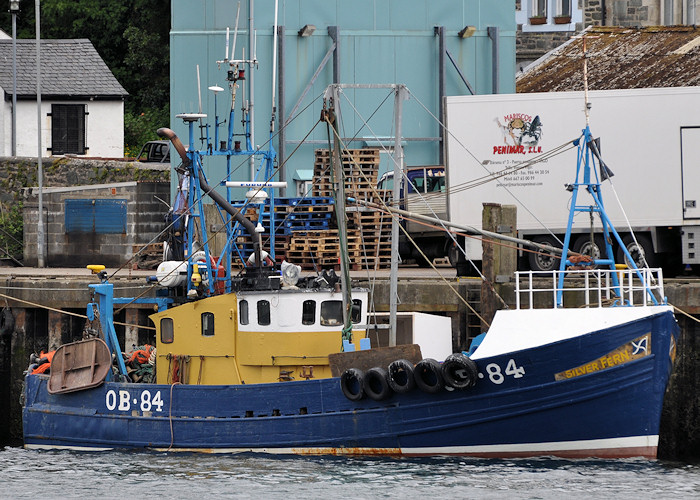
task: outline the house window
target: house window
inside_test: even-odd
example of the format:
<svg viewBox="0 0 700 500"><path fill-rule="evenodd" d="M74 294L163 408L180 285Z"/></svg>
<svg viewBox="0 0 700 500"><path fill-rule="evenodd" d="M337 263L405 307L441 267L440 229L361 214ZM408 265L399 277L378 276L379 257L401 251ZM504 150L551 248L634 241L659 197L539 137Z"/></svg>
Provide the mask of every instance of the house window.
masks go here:
<svg viewBox="0 0 700 500"><path fill-rule="evenodd" d="M51 150L53 155L68 154L78 154L82 155L86 153L85 136L86 106L75 104L53 104L51 112L52 134L52 145Z"/></svg>
<svg viewBox="0 0 700 500"><path fill-rule="evenodd" d="M259 300L257 303L257 308L258 324L265 326L270 325L270 302L266 300Z"/></svg>
<svg viewBox="0 0 700 500"><path fill-rule="evenodd" d="M247 300L241 300L239 303L239 319L241 325L249 325L249 309Z"/></svg>
<svg viewBox="0 0 700 500"><path fill-rule="evenodd" d="M174 324L172 318L162 318L160 324L160 335L162 343L172 343L174 339Z"/></svg>
<svg viewBox="0 0 700 500"><path fill-rule="evenodd" d="M302 324L307 325L312 325L315 323L315 319L316 301L312 300L307 300L303 302L302 313Z"/></svg>
<svg viewBox="0 0 700 500"><path fill-rule="evenodd" d="M531 17L547 17L547 0L532 0L532 12Z"/></svg>
<svg viewBox="0 0 700 500"><path fill-rule="evenodd" d="M557 5L556 16L571 16L571 0L557 0Z"/></svg>
<svg viewBox="0 0 700 500"><path fill-rule="evenodd" d="M202 336L214 336L214 314L210 312L206 312L201 314L201 328Z"/></svg>

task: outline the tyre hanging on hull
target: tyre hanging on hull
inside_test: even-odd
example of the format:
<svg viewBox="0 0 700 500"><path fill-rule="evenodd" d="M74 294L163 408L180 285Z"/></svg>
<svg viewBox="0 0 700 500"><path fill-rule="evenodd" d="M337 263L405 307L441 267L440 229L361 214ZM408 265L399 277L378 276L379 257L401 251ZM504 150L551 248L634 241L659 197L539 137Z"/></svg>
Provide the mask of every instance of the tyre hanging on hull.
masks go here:
<svg viewBox="0 0 700 500"><path fill-rule="evenodd" d="M375 401L380 401L386 399L391 396L392 392L389 382L389 376L386 369L379 367L375 367L370 369L365 373L364 378L363 387L365 394Z"/></svg>
<svg viewBox="0 0 700 500"><path fill-rule="evenodd" d="M350 368L344 371L340 379L341 389L346 398L352 401L360 401L365 395L363 385L364 387L364 374L361 370L354 368Z"/></svg>
<svg viewBox="0 0 700 500"><path fill-rule="evenodd" d="M435 359L427 358L422 360L415 366L414 373L414 379L418 387L423 391L427 393L438 393L444 386L444 381L441 372L440 364Z"/></svg>
<svg viewBox="0 0 700 500"><path fill-rule="evenodd" d="M475 362L465 355L461 353L454 353L447 357L443 363L441 369L441 373L445 382L445 384L456 389L466 389L474 386L478 379L478 368Z"/></svg>
<svg viewBox="0 0 700 500"><path fill-rule="evenodd" d="M398 393L407 393L414 389L416 384L414 378L414 364L405 359L399 359L391 363L388 368L389 384L392 390Z"/></svg>

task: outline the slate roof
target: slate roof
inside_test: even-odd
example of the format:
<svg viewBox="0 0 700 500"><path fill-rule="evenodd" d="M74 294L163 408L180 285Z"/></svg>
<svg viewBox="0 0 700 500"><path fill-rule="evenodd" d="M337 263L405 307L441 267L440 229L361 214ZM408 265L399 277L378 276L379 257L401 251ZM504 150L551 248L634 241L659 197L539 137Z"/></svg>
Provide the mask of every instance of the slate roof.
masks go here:
<svg viewBox="0 0 700 500"><path fill-rule="evenodd" d="M41 87L42 97L121 98L129 95L112 73L88 39L72 39L70 40L41 40ZM17 98L36 98L36 47L35 40L19 39L17 43ZM0 40L0 86L5 92L6 98L10 98L13 90L12 77L12 40Z"/></svg>
<svg viewBox="0 0 700 500"><path fill-rule="evenodd" d="M661 26L637 28L617 27L590 27L585 30L588 59L588 87L592 90L700 86L700 29L692 26ZM583 90L583 76L582 39L579 35L547 54L529 66L516 79L516 92L543 92Z"/></svg>

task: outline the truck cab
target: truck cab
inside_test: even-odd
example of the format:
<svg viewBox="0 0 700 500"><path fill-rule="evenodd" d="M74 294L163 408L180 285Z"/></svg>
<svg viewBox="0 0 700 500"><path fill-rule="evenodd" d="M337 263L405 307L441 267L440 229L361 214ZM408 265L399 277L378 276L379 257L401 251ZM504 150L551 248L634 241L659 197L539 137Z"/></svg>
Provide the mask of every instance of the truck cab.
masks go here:
<svg viewBox="0 0 700 500"><path fill-rule="evenodd" d="M407 167L405 172L407 178L400 190L401 201L398 208L425 216L448 220L445 168L441 166L421 166L419 167ZM404 222L406 229L419 246L429 260L446 257L451 243L444 232L436 228L410 220ZM400 236L399 249L402 259L414 259L419 266L428 266L428 262L407 239L402 232ZM394 184L393 170L382 175L378 182L378 190L393 190Z"/></svg>

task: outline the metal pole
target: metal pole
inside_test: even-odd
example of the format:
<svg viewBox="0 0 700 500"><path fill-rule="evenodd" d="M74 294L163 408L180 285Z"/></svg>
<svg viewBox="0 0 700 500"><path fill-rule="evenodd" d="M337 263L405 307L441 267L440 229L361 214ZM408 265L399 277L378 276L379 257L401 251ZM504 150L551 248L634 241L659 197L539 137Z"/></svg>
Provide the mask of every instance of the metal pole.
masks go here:
<svg viewBox="0 0 700 500"><path fill-rule="evenodd" d="M338 26L328 26L328 33L334 43L335 48L333 54L333 83L340 84L340 71L339 48L339 30Z"/></svg>
<svg viewBox="0 0 700 500"><path fill-rule="evenodd" d="M402 108L403 102L406 98L406 89L404 85L397 85L395 88L395 102L394 106L395 118L394 164L394 175L393 198L394 204L398 203L401 195L400 187L403 183L403 151L401 142L402 140ZM390 274L390 327L389 346L396 346L396 335L398 279L399 241L399 221L397 217L392 217L391 263Z"/></svg>
<svg viewBox="0 0 700 500"><path fill-rule="evenodd" d="M442 123L445 123L443 113L444 99L446 91L445 88L445 41L444 26L439 26L435 27L435 31L438 36L439 53L438 58L439 89L438 118ZM439 164L444 166L444 149L446 132L445 127L440 127Z"/></svg>
<svg viewBox="0 0 700 500"><path fill-rule="evenodd" d="M278 152L279 180L283 182L286 181L286 169L285 165L286 149L285 108L285 71L285 26L279 26L278 29L278 125L279 129L278 134ZM287 196L285 187L280 190L280 195L283 197Z"/></svg>
<svg viewBox="0 0 700 500"><path fill-rule="evenodd" d="M42 123L41 100L41 65L40 50L41 46L40 31L40 0L35 0L36 47L37 73L36 94L37 92L37 120L38 152L38 186L39 190L38 197L38 216L37 239L37 264L39 268L45 267L45 262L44 258L45 254L43 212L43 177L42 154Z"/></svg>
<svg viewBox="0 0 700 500"><path fill-rule="evenodd" d="M249 65L248 85L249 91L249 104L248 108L250 140L252 148L256 149L254 137L255 122L254 117L254 73L255 65L252 61ZM253 61L257 53L255 45L254 23L254 0L249 0L249 44L250 60ZM250 180L254 180L256 171L255 156L252 154L249 160L250 176Z"/></svg>
<svg viewBox="0 0 700 500"><path fill-rule="evenodd" d="M336 217L338 221L338 234L342 250L340 257L341 284L343 307L343 335L351 328L351 310L352 304L348 254L347 249L347 215L346 211L344 167L342 161L342 146L339 138L340 108L340 88L336 85L332 85L332 119L331 123L334 130L334 148L332 153L331 166L334 186Z"/></svg>
<svg viewBox="0 0 700 500"><path fill-rule="evenodd" d="M495 26L496 27L488 27L487 32L492 41L492 94L498 94L500 89L499 84L499 27Z"/></svg>
<svg viewBox="0 0 700 500"><path fill-rule="evenodd" d="M13 85L12 108L12 122L11 126L12 130L11 133L12 137L11 156L16 156L16 132L17 86L16 48L16 41L17 37L16 26L16 13L12 12L12 63Z"/></svg>

